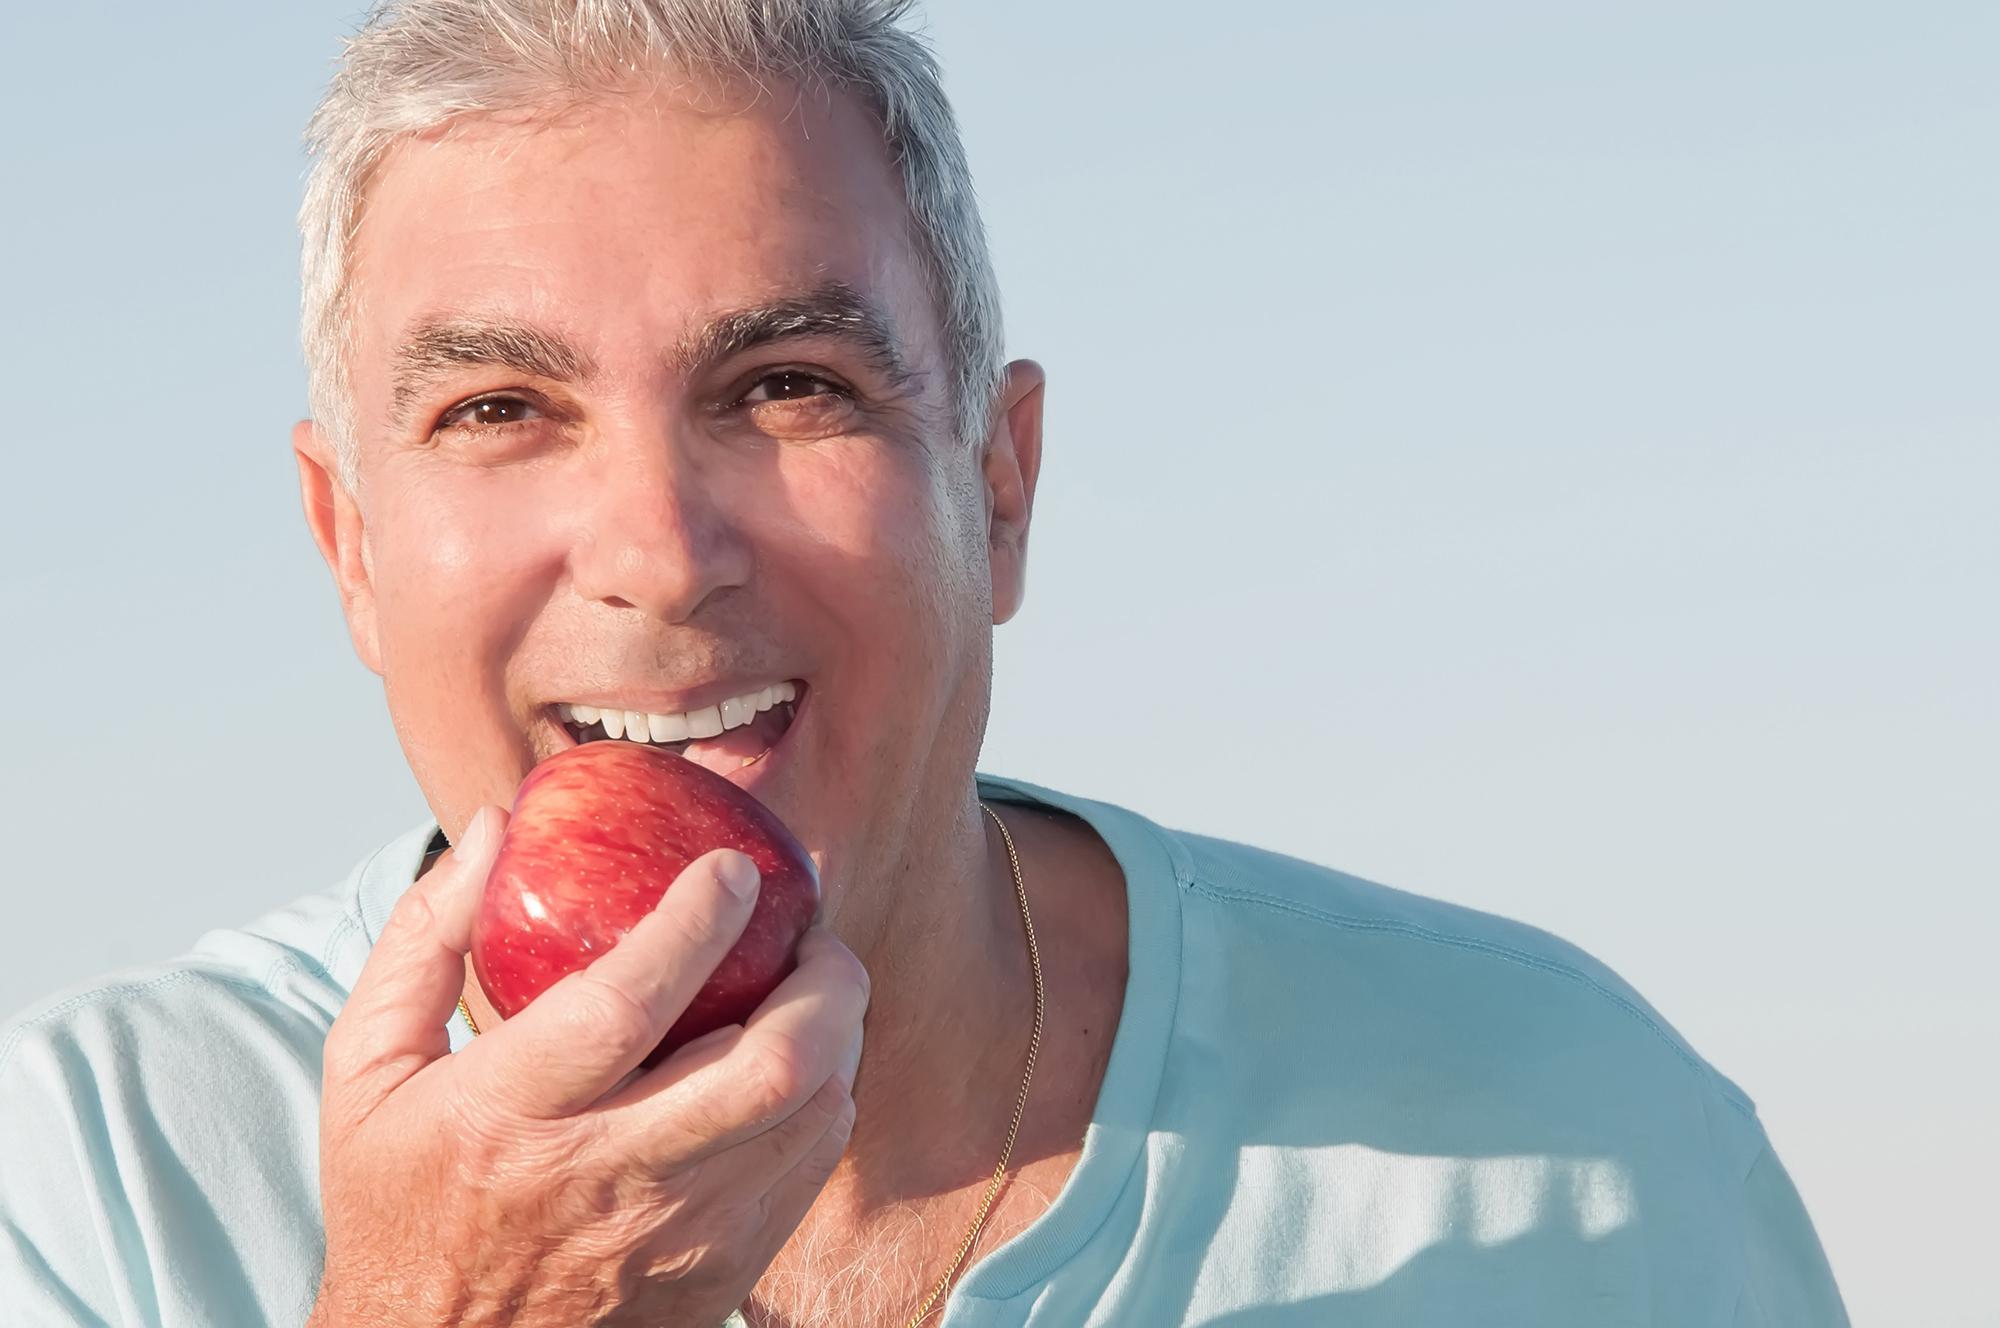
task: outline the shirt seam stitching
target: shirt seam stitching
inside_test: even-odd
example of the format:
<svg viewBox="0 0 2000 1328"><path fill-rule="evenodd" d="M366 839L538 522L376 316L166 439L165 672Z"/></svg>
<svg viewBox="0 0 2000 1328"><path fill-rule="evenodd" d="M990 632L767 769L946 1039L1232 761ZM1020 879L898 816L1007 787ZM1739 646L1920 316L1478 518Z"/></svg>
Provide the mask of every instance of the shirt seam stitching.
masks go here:
<svg viewBox="0 0 2000 1328"><path fill-rule="evenodd" d="M353 877L354 889L352 893L353 917L371 951L376 938L368 934L365 897L371 878L371 873L377 861L388 851L390 844L382 844L376 848L356 870Z"/></svg>
<svg viewBox="0 0 2000 1328"><path fill-rule="evenodd" d="M246 992L267 996L271 994L269 988L247 978L195 968L184 968L141 982L120 982L97 986L66 999L11 1029L0 1043L0 1073L4 1073L14 1053L28 1034L75 1010L119 996L138 994L197 978L206 978ZM273 967L273 971L291 961L280 959Z"/></svg>
<svg viewBox="0 0 2000 1328"><path fill-rule="evenodd" d="M331 934L322 947L318 959L322 971L336 987L341 985L334 973L334 959L336 951L348 934L363 928L355 912L343 907L340 917Z"/></svg>
<svg viewBox="0 0 2000 1328"><path fill-rule="evenodd" d="M276 987L278 978L288 972L306 980L323 980L331 987L338 988L338 984L333 978L331 972L308 956L296 951L290 951L275 958L265 971L260 984L244 984L245 986L271 996L277 996ZM320 971L316 973L307 964L311 964Z"/></svg>
<svg viewBox="0 0 2000 1328"><path fill-rule="evenodd" d="M1628 999L1574 968L1496 943L1432 930L1413 923L1345 916L1257 892L1229 889L1198 878L1187 883L1188 891L1222 902L1236 902L1262 906L1277 912L1295 915L1347 930L1398 935L1473 952L1574 981L1604 999L1648 1029L1656 1038L1711 1086L1716 1093L1747 1119L1755 1120L1755 1110L1714 1079L1700 1060Z"/></svg>

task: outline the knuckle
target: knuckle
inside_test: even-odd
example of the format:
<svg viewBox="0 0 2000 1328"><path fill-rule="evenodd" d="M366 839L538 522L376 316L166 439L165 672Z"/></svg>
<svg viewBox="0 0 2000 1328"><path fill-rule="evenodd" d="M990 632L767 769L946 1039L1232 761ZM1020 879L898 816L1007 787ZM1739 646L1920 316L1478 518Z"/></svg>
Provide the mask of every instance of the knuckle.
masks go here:
<svg viewBox="0 0 2000 1328"><path fill-rule="evenodd" d="M808 1057L794 1040L784 1035L760 1038L749 1047L752 1069L760 1086L757 1098L760 1115L766 1117L788 1115L801 1106L819 1086L819 1081L811 1077Z"/></svg>
<svg viewBox="0 0 2000 1328"><path fill-rule="evenodd" d="M852 1099L846 1099L831 1123L802 1160L799 1167L801 1178L816 1189L828 1183L837 1169L851 1136L854 1114Z"/></svg>
<svg viewBox="0 0 2000 1328"><path fill-rule="evenodd" d="M561 1004L571 1035L592 1042L610 1042L620 1046L639 1043L656 1035L656 1015L644 1000L587 968L565 979L572 988Z"/></svg>
<svg viewBox="0 0 2000 1328"><path fill-rule="evenodd" d="M824 1123L821 1138L834 1146L837 1151L843 1148L851 1135L855 1119L855 1103L850 1093L836 1080L831 1080L815 1095L814 1102Z"/></svg>
<svg viewBox="0 0 2000 1328"><path fill-rule="evenodd" d="M830 1078L818 1088L808 1104L820 1123L822 1129L829 1131L836 1128L844 1116L851 1127L854 1104L850 1093L837 1078Z"/></svg>
<svg viewBox="0 0 2000 1328"><path fill-rule="evenodd" d="M823 1137L836 1126L842 1114L851 1108L851 1101L843 1086L836 1080L830 1079L809 1095L774 1133L774 1138L790 1140L792 1148L802 1148Z"/></svg>
<svg viewBox="0 0 2000 1328"><path fill-rule="evenodd" d="M836 973L856 991L864 1008L871 997L871 979L866 967L852 951L842 947L832 953Z"/></svg>
<svg viewBox="0 0 2000 1328"><path fill-rule="evenodd" d="M435 880L421 882L405 892L391 910L391 924L403 931L416 935L427 934L438 930L438 908L432 896Z"/></svg>

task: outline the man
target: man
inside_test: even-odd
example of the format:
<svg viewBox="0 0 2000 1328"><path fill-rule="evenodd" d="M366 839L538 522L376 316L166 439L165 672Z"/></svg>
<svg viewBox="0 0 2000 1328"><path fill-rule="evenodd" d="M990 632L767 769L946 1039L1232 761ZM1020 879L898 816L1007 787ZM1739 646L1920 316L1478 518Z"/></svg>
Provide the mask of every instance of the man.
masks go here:
<svg viewBox="0 0 2000 1328"><path fill-rule="evenodd" d="M889 0L417 0L370 18L315 119L305 230L305 333L315 416L294 432L306 517L434 818L389 842L345 881L153 969L108 978L23 1012L0 1037L0 1299L12 1323L673 1325L1479 1324L1825 1325L1846 1320L1811 1226L1748 1101L1602 965L1547 934L1234 844L1164 830L1116 807L974 773L989 702L991 629L1019 607L1042 438L1042 371L1002 360L998 305L960 146L933 67ZM580 740L667 744L754 792L812 851L826 900L792 975L751 1019L632 1073L742 928L759 882L741 854L703 857L619 946L502 1021L466 961L471 916L521 778Z"/></svg>

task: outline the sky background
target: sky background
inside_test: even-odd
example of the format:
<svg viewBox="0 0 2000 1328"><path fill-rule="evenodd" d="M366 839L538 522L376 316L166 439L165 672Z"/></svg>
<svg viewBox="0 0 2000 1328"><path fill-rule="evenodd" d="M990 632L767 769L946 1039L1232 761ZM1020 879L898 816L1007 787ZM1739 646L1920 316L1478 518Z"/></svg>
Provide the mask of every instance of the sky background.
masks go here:
<svg viewBox="0 0 2000 1328"><path fill-rule="evenodd" d="M2000 1189L2000 1008L1992 949L2000 930L2000 438L1999 7L1984 3L1271 3L1264 6L947 0L927 10L985 204L1015 352L1048 368L1048 432L1026 610L998 634L995 710L982 766L1546 927L1608 962L1752 1098L1814 1216L1856 1323L1996 1328L1992 1195ZM0 682L18 705L0 782L6 864L0 1012L321 889L427 813L303 522L286 430L305 408L296 324L300 133L359 5L236 3L9 6L0 36L0 355L7 377Z"/></svg>

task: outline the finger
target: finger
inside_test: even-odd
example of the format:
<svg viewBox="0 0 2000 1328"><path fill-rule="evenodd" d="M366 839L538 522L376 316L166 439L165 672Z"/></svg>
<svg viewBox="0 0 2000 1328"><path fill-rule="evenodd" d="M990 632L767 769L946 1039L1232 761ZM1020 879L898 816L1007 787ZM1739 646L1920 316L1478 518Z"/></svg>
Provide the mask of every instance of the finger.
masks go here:
<svg viewBox="0 0 2000 1328"><path fill-rule="evenodd" d="M491 1088L527 1114L546 1119L574 1115L605 1095L656 1047L742 933L754 906L758 885L757 866L747 855L723 848L696 859L668 887L658 905L585 969L569 973L469 1049L468 1070L491 1078Z"/></svg>
<svg viewBox="0 0 2000 1328"><path fill-rule="evenodd" d="M760 1224L753 1232L738 1242L743 1248L739 1251L747 1262L757 1267L767 1267L777 1258L831 1178L847 1148L855 1120L852 1100L847 1099L842 1110L809 1146L804 1156L769 1188L759 1187L756 1191L764 1200ZM740 1201L745 1191L732 1189L732 1197Z"/></svg>
<svg viewBox="0 0 2000 1328"><path fill-rule="evenodd" d="M849 1143L855 1119L853 1102L843 1094L844 1107L827 1128L807 1149L795 1165L769 1187L766 1232L777 1239L769 1257L773 1257L801 1222L833 1175Z"/></svg>
<svg viewBox="0 0 2000 1328"><path fill-rule="evenodd" d="M469 949L471 927L507 821L506 810L489 804L476 810L459 842L406 890L393 909L328 1035L324 1053L326 1078L330 1083L351 1084L369 1080L364 1111L418 1070L448 1053L447 1021L464 985L464 956Z"/></svg>
<svg viewBox="0 0 2000 1328"><path fill-rule="evenodd" d="M797 966L735 1035L682 1049L603 1104L618 1131L650 1165L671 1169L735 1147L798 1111L829 1079L839 1077L847 1091L869 995L868 976L860 961L824 927L813 927L800 941Z"/></svg>
<svg viewBox="0 0 2000 1328"><path fill-rule="evenodd" d="M851 1138L856 1116L856 1103L834 1080L830 1080L802 1111L787 1121L782 1132L775 1130L750 1145L762 1150L770 1139L769 1172L757 1171L752 1183L761 1189L780 1191L804 1186L806 1207L831 1178Z"/></svg>
<svg viewBox="0 0 2000 1328"><path fill-rule="evenodd" d="M837 1077L829 1077L803 1105L767 1130L698 1164L698 1172L704 1179L703 1188L723 1197L763 1193L782 1181L824 1143L829 1131L839 1127L842 1144L851 1130L855 1104ZM627 1142L613 1135L607 1142L619 1152L615 1164L626 1174L636 1169ZM656 1166L650 1158L637 1163L663 1179L697 1164L683 1162L674 1166Z"/></svg>
<svg viewBox="0 0 2000 1328"><path fill-rule="evenodd" d="M852 1095L863 1049L863 1034L861 1029L857 1028L853 1040L836 1072L836 1077L850 1095Z"/></svg>
<svg viewBox="0 0 2000 1328"><path fill-rule="evenodd" d="M857 1025L851 1043L831 1074L800 1109L759 1133L729 1149L728 1184L746 1191L762 1191L794 1168L842 1111L853 1113L852 1088L862 1049L862 1029ZM629 1093L611 1095L592 1116L602 1133L628 1159L621 1164L629 1169L635 1146L641 1151L640 1162L664 1177L696 1160L687 1152L672 1152L658 1157L644 1155L649 1097L637 1087ZM677 1052L671 1071L685 1077L726 1057L746 1034L743 1026L730 1026L705 1036Z"/></svg>

